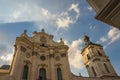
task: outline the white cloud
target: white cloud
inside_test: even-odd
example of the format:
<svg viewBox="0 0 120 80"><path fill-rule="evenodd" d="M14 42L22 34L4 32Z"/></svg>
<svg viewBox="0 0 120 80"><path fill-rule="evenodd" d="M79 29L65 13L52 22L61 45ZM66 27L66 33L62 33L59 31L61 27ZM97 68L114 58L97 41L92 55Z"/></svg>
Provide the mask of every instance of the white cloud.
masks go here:
<svg viewBox="0 0 120 80"><path fill-rule="evenodd" d="M115 28L111 28L109 32L108 33L108 38L112 40L108 43L110 44L116 41L116 40L120 39L120 30L119 30Z"/></svg>
<svg viewBox="0 0 120 80"><path fill-rule="evenodd" d="M47 10L43 8L42 9L42 14L45 16L49 15L48 14L48 10Z"/></svg>
<svg viewBox="0 0 120 80"><path fill-rule="evenodd" d="M81 46L83 43L82 39L77 39L79 40L72 41L72 42L69 46L69 52L68 50L69 55L69 59L70 65L74 67L74 68L81 69L84 67L83 60L83 58L81 54L80 55L82 47Z"/></svg>
<svg viewBox="0 0 120 80"><path fill-rule="evenodd" d="M100 42L107 42L107 46L113 43L117 40L120 39L120 30L119 30L115 28L111 28L108 32L107 35L103 36L100 38Z"/></svg>
<svg viewBox="0 0 120 80"><path fill-rule="evenodd" d="M62 16L68 16L70 14L67 12L63 12L59 15Z"/></svg>
<svg viewBox="0 0 120 80"><path fill-rule="evenodd" d="M80 15L79 7L78 9L79 4L71 4L71 5L67 11L66 12L62 12L60 16L57 18L56 23L59 29L60 28L66 28L70 26L70 24L76 23L76 22L78 19ZM76 12L76 16L73 16L76 18L74 18L71 16L69 16L73 14L70 13L72 10Z"/></svg>
<svg viewBox="0 0 120 80"><path fill-rule="evenodd" d="M56 14L52 14L46 9L41 7L36 4L31 4L33 5L25 3L23 4L21 4L15 7L18 7L11 12L13 13L9 13L9 20L6 20L5 23L10 22L8 23L17 22L29 21L38 22L42 21L47 23L54 20L56 18Z"/></svg>
<svg viewBox="0 0 120 80"><path fill-rule="evenodd" d="M104 37L101 37L100 40L102 42L104 42L108 40Z"/></svg>
<svg viewBox="0 0 120 80"><path fill-rule="evenodd" d="M18 11L14 11L13 15L12 13L13 18L17 19L20 15L21 13Z"/></svg>
<svg viewBox="0 0 120 80"><path fill-rule="evenodd" d="M27 3L23 3L15 6L17 7L15 8L9 13L9 17L7 18L2 18L4 19L0 22L9 23L17 22L32 21L36 23L36 24L41 23L45 23L49 25L52 24L56 25L59 28L69 28L67 27L71 26L69 25L74 23L78 20L80 13L79 7L78 9L79 4L71 4L70 7L66 8L65 7L65 11L62 11L58 13L53 13L49 10L45 8L41 7L38 5L34 3L33 4ZM74 11L76 14L74 15L70 12Z"/></svg>
<svg viewBox="0 0 120 80"><path fill-rule="evenodd" d="M78 9L79 4L72 4L69 9L70 11L73 10L77 13L76 19L78 19L78 18L80 14L79 7Z"/></svg>
<svg viewBox="0 0 120 80"><path fill-rule="evenodd" d="M0 56L0 60L4 61L3 62L3 63L7 64L5 63L10 64L11 64L12 58L13 58L13 54L10 53L5 55Z"/></svg>
<svg viewBox="0 0 120 80"><path fill-rule="evenodd" d="M69 18L71 17L66 17L68 18L58 18L56 22L56 23L60 29L61 28L63 27L64 28L69 27L69 24L74 22Z"/></svg>
<svg viewBox="0 0 120 80"><path fill-rule="evenodd" d="M91 6L89 6L86 8L90 11L92 11L93 10Z"/></svg>

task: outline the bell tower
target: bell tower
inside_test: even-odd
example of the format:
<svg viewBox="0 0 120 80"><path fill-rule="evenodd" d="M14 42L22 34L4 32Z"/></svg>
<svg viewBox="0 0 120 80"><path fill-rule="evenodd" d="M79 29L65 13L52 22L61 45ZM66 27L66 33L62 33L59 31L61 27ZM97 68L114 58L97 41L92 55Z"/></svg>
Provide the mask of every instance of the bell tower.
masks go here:
<svg viewBox="0 0 120 80"><path fill-rule="evenodd" d="M81 53L84 59L84 62L87 69L88 73L90 77L98 77L113 76L117 76L117 75L109 59L109 58L105 53L103 49L103 46L99 45L101 44L96 44L91 42L88 36L85 35L84 38L85 46Z"/></svg>

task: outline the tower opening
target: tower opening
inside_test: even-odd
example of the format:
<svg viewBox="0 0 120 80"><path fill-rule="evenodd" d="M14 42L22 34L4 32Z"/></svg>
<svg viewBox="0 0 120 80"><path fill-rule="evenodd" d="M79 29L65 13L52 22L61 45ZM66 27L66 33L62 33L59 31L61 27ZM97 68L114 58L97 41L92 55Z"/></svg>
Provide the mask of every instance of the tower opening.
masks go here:
<svg viewBox="0 0 120 80"><path fill-rule="evenodd" d="M96 75L96 73L94 67L91 68L94 75L95 77Z"/></svg>
<svg viewBox="0 0 120 80"><path fill-rule="evenodd" d="M101 51L98 51L98 55L101 56L103 55L99 52Z"/></svg>
<svg viewBox="0 0 120 80"><path fill-rule="evenodd" d="M104 62L104 66L107 72L110 73L110 72L106 64Z"/></svg>

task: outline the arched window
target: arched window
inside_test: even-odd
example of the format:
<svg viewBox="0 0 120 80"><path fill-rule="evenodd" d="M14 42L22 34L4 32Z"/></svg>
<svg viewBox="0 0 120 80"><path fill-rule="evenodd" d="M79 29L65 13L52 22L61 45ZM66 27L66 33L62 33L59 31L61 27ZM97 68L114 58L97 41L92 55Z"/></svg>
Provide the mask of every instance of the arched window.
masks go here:
<svg viewBox="0 0 120 80"><path fill-rule="evenodd" d="M39 71L39 80L46 80L46 70L43 68L42 67Z"/></svg>
<svg viewBox="0 0 120 80"><path fill-rule="evenodd" d="M94 75L95 77L96 75L96 73L93 66L92 68L91 68Z"/></svg>
<svg viewBox="0 0 120 80"><path fill-rule="evenodd" d="M62 72L60 68L57 68L57 80L62 80Z"/></svg>
<svg viewBox="0 0 120 80"><path fill-rule="evenodd" d="M23 80L27 80L28 76L28 66L26 65L24 65L23 74L22 78Z"/></svg>
<svg viewBox="0 0 120 80"><path fill-rule="evenodd" d="M107 72L110 73L110 72L106 64L104 62L104 66Z"/></svg>

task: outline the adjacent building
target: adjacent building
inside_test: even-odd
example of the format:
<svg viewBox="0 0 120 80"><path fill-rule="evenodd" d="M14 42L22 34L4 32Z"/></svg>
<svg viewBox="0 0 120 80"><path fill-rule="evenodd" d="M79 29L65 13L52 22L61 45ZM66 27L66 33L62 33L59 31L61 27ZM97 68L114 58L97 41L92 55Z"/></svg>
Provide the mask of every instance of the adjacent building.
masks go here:
<svg viewBox="0 0 120 80"><path fill-rule="evenodd" d="M114 27L118 28L119 30L120 28L120 0L88 0L88 1L93 9L96 11L96 17L95 18L103 22L113 26Z"/></svg>

